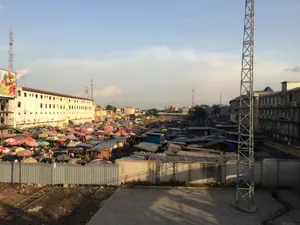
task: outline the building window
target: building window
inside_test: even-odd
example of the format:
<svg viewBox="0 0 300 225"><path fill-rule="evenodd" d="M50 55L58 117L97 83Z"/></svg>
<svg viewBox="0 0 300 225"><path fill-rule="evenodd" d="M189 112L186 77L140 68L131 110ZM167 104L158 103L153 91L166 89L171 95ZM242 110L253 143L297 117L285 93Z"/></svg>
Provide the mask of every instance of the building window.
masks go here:
<svg viewBox="0 0 300 225"><path fill-rule="evenodd" d="M29 97L31 97L31 93L29 93Z"/></svg>
<svg viewBox="0 0 300 225"><path fill-rule="evenodd" d="M18 106L20 109L21 105L21 102L18 102Z"/></svg>
<svg viewBox="0 0 300 225"><path fill-rule="evenodd" d="M49 104L49 108L51 108L51 104Z"/></svg>
<svg viewBox="0 0 300 225"><path fill-rule="evenodd" d="M55 104L53 104L53 108L55 109Z"/></svg>
<svg viewBox="0 0 300 225"><path fill-rule="evenodd" d="M50 101L51 100L51 96L49 96Z"/></svg>
<svg viewBox="0 0 300 225"><path fill-rule="evenodd" d="M53 97L53 100L55 100L55 97Z"/></svg>
<svg viewBox="0 0 300 225"><path fill-rule="evenodd" d="M38 95L36 93L36 98L38 98Z"/></svg>
<svg viewBox="0 0 300 225"><path fill-rule="evenodd" d="M40 108L43 108L43 104L41 102L40 104Z"/></svg>
<svg viewBox="0 0 300 225"><path fill-rule="evenodd" d="M62 98L60 98L60 101L62 101Z"/></svg>
<svg viewBox="0 0 300 225"><path fill-rule="evenodd" d="M40 95L41 99L43 99L43 95Z"/></svg>
<svg viewBox="0 0 300 225"><path fill-rule="evenodd" d="M45 104L45 108L47 108L47 104Z"/></svg>
<svg viewBox="0 0 300 225"><path fill-rule="evenodd" d="M22 91L18 90L18 96L21 96L21 92Z"/></svg>
<svg viewBox="0 0 300 225"><path fill-rule="evenodd" d="M24 97L27 97L27 93L25 91L24 93Z"/></svg>

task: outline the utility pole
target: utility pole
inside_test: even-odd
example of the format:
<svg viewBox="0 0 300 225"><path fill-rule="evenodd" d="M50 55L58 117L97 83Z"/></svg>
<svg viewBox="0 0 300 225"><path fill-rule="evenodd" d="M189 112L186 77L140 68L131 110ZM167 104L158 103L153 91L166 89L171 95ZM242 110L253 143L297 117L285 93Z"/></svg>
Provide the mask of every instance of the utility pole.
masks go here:
<svg viewBox="0 0 300 225"><path fill-rule="evenodd" d="M256 206L254 203L254 144L253 121L253 66L254 44L254 0L245 0L245 7L244 30L243 39L242 62L241 74L239 108L239 120L238 143L237 177L236 201L234 203L235 206L243 210L250 212L256 211Z"/></svg>

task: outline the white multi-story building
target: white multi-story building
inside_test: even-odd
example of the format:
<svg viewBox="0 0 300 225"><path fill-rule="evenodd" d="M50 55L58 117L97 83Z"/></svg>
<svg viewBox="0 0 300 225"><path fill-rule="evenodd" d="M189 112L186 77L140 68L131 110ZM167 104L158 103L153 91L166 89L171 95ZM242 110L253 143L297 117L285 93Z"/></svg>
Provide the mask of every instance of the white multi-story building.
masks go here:
<svg viewBox="0 0 300 225"><path fill-rule="evenodd" d="M270 87L266 87L263 91L254 91L253 94L253 103L254 113L253 117L254 121L253 120L254 130L257 131L259 130L259 98L264 95L271 93L273 93L273 91ZM238 109L239 111L240 97L236 97L236 98L230 101L229 111L230 121L234 123L238 123L238 118L239 114ZM244 110L248 109L249 99L247 95L245 95L244 97L243 95L243 100L247 103L243 103L242 108L242 110ZM244 119L243 121L244 121L247 125L248 121Z"/></svg>
<svg viewBox="0 0 300 225"><path fill-rule="evenodd" d="M62 94L24 87L18 87L15 100L9 100L9 109L13 112L9 120L10 125L17 127L27 127L43 125L48 125L59 126L66 125L70 123L78 124L88 122L92 122L94 119L95 106L93 100L85 98L78 97Z"/></svg>

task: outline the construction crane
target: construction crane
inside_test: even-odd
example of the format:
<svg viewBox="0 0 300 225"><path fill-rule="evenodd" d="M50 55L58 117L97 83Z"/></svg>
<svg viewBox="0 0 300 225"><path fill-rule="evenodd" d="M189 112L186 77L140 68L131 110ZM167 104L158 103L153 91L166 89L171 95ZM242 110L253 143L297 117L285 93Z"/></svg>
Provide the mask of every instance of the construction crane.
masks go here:
<svg viewBox="0 0 300 225"><path fill-rule="evenodd" d="M238 142L237 178L236 201L235 199L234 205L243 210L250 212L256 211L256 206L254 203L254 145L253 120L253 65L254 43L254 0L245 0L245 7L244 30L243 40L242 61L239 106L239 119Z"/></svg>

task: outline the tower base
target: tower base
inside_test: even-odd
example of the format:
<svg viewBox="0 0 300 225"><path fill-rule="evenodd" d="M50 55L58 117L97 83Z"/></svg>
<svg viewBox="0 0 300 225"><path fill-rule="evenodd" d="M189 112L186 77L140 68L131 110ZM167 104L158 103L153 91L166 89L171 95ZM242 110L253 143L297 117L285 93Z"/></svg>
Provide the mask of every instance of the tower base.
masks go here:
<svg viewBox="0 0 300 225"><path fill-rule="evenodd" d="M257 209L257 205L251 205L250 208L247 202L245 202L236 201L231 204L231 205L235 208L241 211L243 211L249 213L255 213Z"/></svg>

